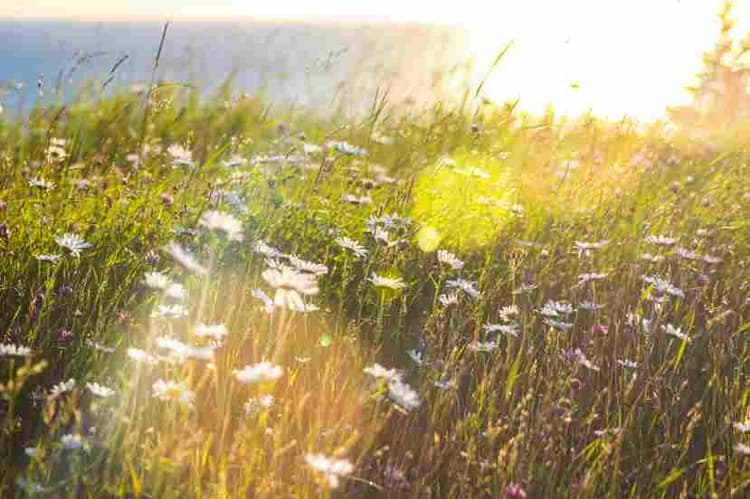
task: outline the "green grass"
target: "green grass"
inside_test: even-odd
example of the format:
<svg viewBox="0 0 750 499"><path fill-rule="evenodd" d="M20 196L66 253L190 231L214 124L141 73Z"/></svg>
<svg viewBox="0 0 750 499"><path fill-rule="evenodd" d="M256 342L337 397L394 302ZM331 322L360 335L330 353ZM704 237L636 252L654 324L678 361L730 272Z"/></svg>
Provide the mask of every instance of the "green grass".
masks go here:
<svg viewBox="0 0 750 499"><path fill-rule="evenodd" d="M105 98L82 98L66 106L39 107L24 119L0 121L0 256L0 331L3 343L30 346L30 357L0 356L0 493L59 497L313 497L318 495L436 497L743 497L750 493L750 464L736 445L750 440L732 425L748 418L750 348L750 174L746 146L737 141L704 145L659 128L640 130L636 124L526 117L511 106L482 105L472 110L438 105L420 114L400 115L397 108L379 105L367 119L349 122L301 110L271 109L259 99L231 99L229 92L205 101L185 89L171 87L154 90L145 118L143 96L125 93ZM261 275L270 265L255 247L260 240L284 253L327 265L328 273L317 278L320 292L305 298L321 310L303 314L279 308L269 315L252 290L275 291ZM202 359L141 364L126 355L129 347L157 353L156 338L170 336L188 343L207 343L192 333L200 322L226 325L229 333L210 364ZM159 270L185 286L190 317L172 320L150 317L165 296L143 286L144 273ZM403 382L418 392L420 405L410 410L389 401L387 385L362 371L375 362L403 371ZM304 462L307 452L348 460L355 466L335 490ZM230 241L200 225L201 216L211 209L233 214L242 223L243 241ZM279 379L245 386L232 371L265 359L285 368ZM152 397L152 384L158 379L181 381L195 395L192 407ZM209 271L204 278L183 270L164 249L173 239L190 250ZM367 228L368 219L390 214L411 218L388 232L388 244L378 244ZM482 325L501 323L501 307L517 305L517 336L486 332ZM676 246L722 259L712 264L647 242L649 234L676 237ZM549 300L570 302L576 311L555 318L571 326L559 331L540 313ZM56 246L55 237L74 232L92 244L78 259ZM329 149L304 154L303 143L323 144L343 140L369 151L364 157ZM448 307L441 302L456 277L476 282L477 297L461 291ZM193 166L174 167L166 148L177 143L192 152ZM376 287L367 279L373 274L401 278L407 286L397 292ZM671 296L644 282L643 275L660 275L683 292ZM359 241L369 253L360 259L335 243L340 235ZM465 263L459 271L438 262L436 249L450 250ZM274 396L273 406L245 413L248 397ZM47 393L52 385L73 377L76 386L53 400ZM117 391L111 398L94 397L85 382L98 382ZM63 158L49 158L52 138L66 139ZM252 162L262 155L302 156L303 161ZM83 449L65 449L60 440L67 433L83 440ZM602 248L578 251L575 241L606 242ZM55 183L52 190L28 185L33 177ZM606 273L602 279L579 284L579 274ZM419 366L406 352L420 349L428 362ZM668 323L689 336L686 341L666 334ZM490 340L497 346L486 353L470 347ZM235 153L245 161L232 169L223 164ZM57 262L40 262L37 254L62 254ZM344 199L347 194L372 201L358 206ZM606 305L594 311L580 309L585 301ZM653 263L641 258L646 252L664 257Z"/></svg>

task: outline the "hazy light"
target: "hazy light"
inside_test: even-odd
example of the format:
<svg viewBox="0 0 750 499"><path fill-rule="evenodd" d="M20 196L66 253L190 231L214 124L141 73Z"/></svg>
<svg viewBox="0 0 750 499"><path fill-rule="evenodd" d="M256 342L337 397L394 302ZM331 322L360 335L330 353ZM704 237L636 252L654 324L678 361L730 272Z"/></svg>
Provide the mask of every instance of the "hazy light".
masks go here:
<svg viewBox="0 0 750 499"><path fill-rule="evenodd" d="M344 0L275 0L271 2L251 0L109 0L105 2L86 0L25 0L0 4L0 16L99 18L150 16L180 18L236 18L243 16L265 19L331 19L343 21L411 21L454 24L469 28L474 35L478 67L486 66L505 42L513 41L515 45L485 86L486 95L499 100L520 96L522 107L541 112L549 102L561 113L577 114L593 106L595 113L618 117L624 114L649 118L659 116L666 106L687 102L685 89L700 66L700 55L715 42L718 24L715 17L721 3L717 0L526 0L489 2L478 0L455 2L380 0L371 2ZM750 20L750 0L741 0L736 11L740 21ZM748 29L748 23L739 22L738 32Z"/></svg>

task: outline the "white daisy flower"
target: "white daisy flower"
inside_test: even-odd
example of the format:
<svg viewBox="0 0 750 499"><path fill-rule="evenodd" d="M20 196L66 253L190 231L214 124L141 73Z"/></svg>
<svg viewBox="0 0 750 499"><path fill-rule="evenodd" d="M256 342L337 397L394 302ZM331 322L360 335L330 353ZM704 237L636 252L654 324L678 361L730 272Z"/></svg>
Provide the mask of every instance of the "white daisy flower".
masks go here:
<svg viewBox="0 0 750 499"><path fill-rule="evenodd" d="M329 487L333 489L338 487L340 483L340 478L344 477L350 474L354 471L353 465L347 460L342 460L329 458L321 454L308 454L305 455L305 463L318 473L321 473L328 483Z"/></svg>
<svg viewBox="0 0 750 499"><path fill-rule="evenodd" d="M284 370L281 366L276 365L269 362L264 361L253 365L248 365L239 370L235 370L233 374L238 381L245 384L253 384L268 381L273 381L280 378L283 374Z"/></svg>
<svg viewBox="0 0 750 499"><path fill-rule="evenodd" d="M388 382L388 398L394 403L407 411L415 409L419 407L421 403L418 393L407 384L399 379L395 379Z"/></svg>
<svg viewBox="0 0 750 499"><path fill-rule="evenodd" d="M488 324L483 325L484 331L488 333L498 333L511 336L518 337L519 333L519 325L514 323L508 324Z"/></svg>
<svg viewBox="0 0 750 499"><path fill-rule="evenodd" d="M732 423L733 428L738 431L742 433L746 433L750 432L750 421L746 421L744 422L736 422Z"/></svg>
<svg viewBox="0 0 750 499"><path fill-rule="evenodd" d="M29 348L21 345L7 344L0 343L0 357L30 357L32 354L32 350Z"/></svg>
<svg viewBox="0 0 750 499"><path fill-rule="evenodd" d="M288 256L288 260L293 268L301 272L312 274L318 276L327 274L329 271L328 267L322 264L308 261L304 260L293 255Z"/></svg>
<svg viewBox="0 0 750 499"><path fill-rule="evenodd" d="M215 210L211 210L204 213L199 220L198 224L206 229L224 233L228 240L239 242L243 240L243 230L241 221L236 218L232 215L227 213Z"/></svg>
<svg viewBox="0 0 750 499"><path fill-rule="evenodd" d="M385 288L393 290L398 290L402 289L406 287L406 285L400 277L392 278L393 277L378 276L374 271L369 279L375 287L381 288Z"/></svg>
<svg viewBox="0 0 750 499"><path fill-rule="evenodd" d="M98 397L105 398L113 397L116 393L116 391L106 386L93 382L87 382L86 387L92 394Z"/></svg>
<svg viewBox="0 0 750 499"><path fill-rule="evenodd" d="M511 316L515 316L519 315L520 311L519 307L516 305L508 305L510 306L505 306L500 309L498 313L501 319L505 321L509 320Z"/></svg>
<svg viewBox="0 0 750 499"><path fill-rule="evenodd" d="M48 400L52 401L57 399L64 394L70 392L74 388L76 383L75 379L71 378L66 381L53 385L50 389L48 393Z"/></svg>
<svg viewBox="0 0 750 499"><path fill-rule="evenodd" d="M442 264L449 266L453 270L461 270L464 266L464 262L458 258L452 253L445 250L438 250L437 255L438 261Z"/></svg>
<svg viewBox="0 0 750 499"><path fill-rule="evenodd" d="M476 282L458 278L446 281L446 287L450 289L455 289L463 292L473 298L477 298L481 295L476 286Z"/></svg>
<svg viewBox="0 0 750 499"><path fill-rule="evenodd" d="M440 294L438 298L439 303L444 307L447 307L452 305L456 305L458 302L458 292L454 291L446 294Z"/></svg>
<svg viewBox="0 0 750 499"><path fill-rule="evenodd" d="M167 276L161 272L153 271L155 272L146 272L144 275L144 284L148 287L152 289L156 289L161 290L167 289L172 283L171 279Z"/></svg>
<svg viewBox="0 0 750 499"><path fill-rule="evenodd" d="M336 243L342 248L350 250L355 256L359 258L363 258L367 256L368 250L358 242L352 239L344 237L340 237L336 239Z"/></svg>
<svg viewBox="0 0 750 499"><path fill-rule="evenodd" d="M62 236L55 237L55 241L57 245L69 251L72 256L79 257L83 251L92 247L92 244L88 243L79 235L71 233L67 233Z"/></svg>
<svg viewBox="0 0 750 499"><path fill-rule="evenodd" d="M279 269L270 268L264 271L262 275L263 279L271 286L275 289L274 304L278 307L290 309L300 309L304 308L304 303L302 299L302 295L312 296L317 294L319 290L315 275L307 273L302 273L288 267L283 267Z"/></svg>
<svg viewBox="0 0 750 499"><path fill-rule="evenodd" d="M28 185L32 187L38 188L46 191L53 190L56 186L56 184L39 177L34 177L29 180Z"/></svg>
<svg viewBox="0 0 750 499"><path fill-rule="evenodd" d="M569 303L564 301L559 301L549 300L540 311L540 314L546 317L558 318L559 317L565 317L571 314L575 311L574 307Z"/></svg>
<svg viewBox="0 0 750 499"><path fill-rule="evenodd" d="M190 390L182 383L175 382L171 380L167 381L159 378L152 386L152 393L153 397L163 401L176 401L184 405L191 406L195 397L194 392Z"/></svg>
<svg viewBox="0 0 750 499"><path fill-rule="evenodd" d="M195 336L202 337L208 337L218 341L223 340L228 334L228 329L224 324L210 325L202 324L202 323L195 326L193 333Z"/></svg>

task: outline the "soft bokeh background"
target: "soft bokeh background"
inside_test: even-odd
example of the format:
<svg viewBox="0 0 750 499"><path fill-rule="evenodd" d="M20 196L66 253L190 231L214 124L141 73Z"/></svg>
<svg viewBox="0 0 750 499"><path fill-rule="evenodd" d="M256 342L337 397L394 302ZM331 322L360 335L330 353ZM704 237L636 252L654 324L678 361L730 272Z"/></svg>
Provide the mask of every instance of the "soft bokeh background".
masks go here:
<svg viewBox="0 0 750 499"><path fill-rule="evenodd" d="M105 75L117 58L127 53L130 57L120 69L117 82L145 80L160 33L159 22L171 19L163 76L207 87L234 72L239 87L250 92L264 88L272 99L325 105L335 96L340 103L351 101L350 96L373 96L376 88L388 88L394 98L411 97L424 100L456 93L467 80L476 85L499 50L510 41L514 45L483 89L495 101L521 97L521 108L540 113L551 103L559 113L576 115L591 109L595 114L617 118L627 115L648 120L662 115L666 106L689 102L684 90L700 67L700 55L712 47L717 35L719 2L708 0L633 0L511 1L491 3L473 0L458 3L414 1L346 2L340 0L259 2L248 0L143 0L96 2L89 0L0 2L0 33L7 42L0 49L0 80L20 80L33 87L41 73L50 86L74 67L73 78ZM737 34L748 30L750 2L743 0L736 5ZM75 63L84 53L107 52L80 63Z"/></svg>

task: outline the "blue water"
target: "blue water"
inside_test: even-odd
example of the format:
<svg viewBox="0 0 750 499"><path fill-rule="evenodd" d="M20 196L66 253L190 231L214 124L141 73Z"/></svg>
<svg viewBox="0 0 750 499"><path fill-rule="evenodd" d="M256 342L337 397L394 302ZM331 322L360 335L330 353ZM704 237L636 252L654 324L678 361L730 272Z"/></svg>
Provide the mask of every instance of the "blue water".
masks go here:
<svg viewBox="0 0 750 499"><path fill-rule="evenodd" d="M389 90L391 101L410 101L421 103L457 95L471 77L466 65L472 53L470 35L459 29L413 25L276 24L256 22L177 22L170 24L156 79L198 85L204 93L210 93L231 75L235 90L250 93L261 93L271 101L355 110L369 105L377 90ZM25 111L39 99L72 99L85 81L110 91L149 81L163 26L157 22L0 21L0 101L7 111ZM112 69L118 61L122 61L113 74Z"/></svg>

